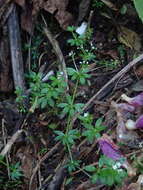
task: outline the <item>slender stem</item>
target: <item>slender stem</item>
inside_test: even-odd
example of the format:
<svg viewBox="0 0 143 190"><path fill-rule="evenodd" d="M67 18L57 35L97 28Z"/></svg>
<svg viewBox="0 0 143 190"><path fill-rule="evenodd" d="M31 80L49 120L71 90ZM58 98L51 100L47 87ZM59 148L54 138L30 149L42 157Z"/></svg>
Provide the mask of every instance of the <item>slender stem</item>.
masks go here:
<svg viewBox="0 0 143 190"><path fill-rule="evenodd" d="M7 165L4 161L0 160L0 163L7 167Z"/></svg>
<svg viewBox="0 0 143 190"><path fill-rule="evenodd" d="M37 103L39 96L36 96L34 102L32 106L30 107L29 112L34 113L35 110L37 106Z"/></svg>
<svg viewBox="0 0 143 190"><path fill-rule="evenodd" d="M74 54L72 54L72 60L74 64L76 70L78 73L78 69L76 65L75 60Z"/></svg>
<svg viewBox="0 0 143 190"><path fill-rule="evenodd" d="M76 82L76 83L73 95L72 100L71 106L72 105L73 106L76 94L79 81L78 79ZM68 118L67 126L66 133L68 133L68 132L71 128L71 116L69 113Z"/></svg>
<svg viewBox="0 0 143 190"><path fill-rule="evenodd" d="M79 167L77 167L77 168L90 178L91 178L91 175L89 174L83 169Z"/></svg>
<svg viewBox="0 0 143 190"><path fill-rule="evenodd" d="M72 154L68 143L67 146L70 158L71 162L73 162Z"/></svg>

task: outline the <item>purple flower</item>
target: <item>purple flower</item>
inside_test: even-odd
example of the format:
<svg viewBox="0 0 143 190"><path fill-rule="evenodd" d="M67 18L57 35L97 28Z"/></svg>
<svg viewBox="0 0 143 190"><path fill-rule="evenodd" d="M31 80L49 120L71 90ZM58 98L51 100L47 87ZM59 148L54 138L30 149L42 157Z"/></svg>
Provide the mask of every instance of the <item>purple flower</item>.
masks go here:
<svg viewBox="0 0 143 190"><path fill-rule="evenodd" d="M100 149L101 149L104 155L114 160L118 160L124 157L123 156L120 152L119 149L110 138L110 137L105 134L98 140L98 141Z"/></svg>
<svg viewBox="0 0 143 190"><path fill-rule="evenodd" d="M114 143L108 135L104 134L103 135L98 141L99 146L102 151L104 155L116 161L118 161L123 158L125 158L120 151L119 150L118 146ZM125 160L122 164L121 167L124 167L126 169L129 176L134 176L136 175L136 171L131 166L126 159Z"/></svg>
<svg viewBox="0 0 143 190"><path fill-rule="evenodd" d="M143 92L138 95L132 98L128 97L126 94L122 94L121 98L127 102L131 105L133 105L135 107L143 106Z"/></svg>
<svg viewBox="0 0 143 190"><path fill-rule="evenodd" d="M132 120L131 119L127 120L126 124L126 128L129 130L139 129L143 129L143 115L141 115L136 121L136 122Z"/></svg>

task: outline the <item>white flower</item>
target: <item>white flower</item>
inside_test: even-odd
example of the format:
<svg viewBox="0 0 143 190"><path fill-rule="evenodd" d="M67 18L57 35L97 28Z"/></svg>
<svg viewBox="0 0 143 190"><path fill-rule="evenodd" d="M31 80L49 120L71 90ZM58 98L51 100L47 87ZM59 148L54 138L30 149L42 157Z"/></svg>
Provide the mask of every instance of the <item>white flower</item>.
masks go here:
<svg viewBox="0 0 143 190"><path fill-rule="evenodd" d="M73 55L73 51L71 51L70 53L69 51L69 56L72 56Z"/></svg>
<svg viewBox="0 0 143 190"><path fill-rule="evenodd" d="M86 117L90 114L87 112L86 113L85 112L83 116Z"/></svg>
<svg viewBox="0 0 143 190"><path fill-rule="evenodd" d="M63 75L64 74L61 70L61 72L59 72L57 78L60 79Z"/></svg>
<svg viewBox="0 0 143 190"><path fill-rule="evenodd" d="M120 168L122 165L120 162L116 162L115 165L111 166L114 167L112 168L116 170Z"/></svg>
<svg viewBox="0 0 143 190"><path fill-rule="evenodd" d="M87 22L83 22L76 30L76 33L80 34L78 35L82 35L86 32L87 26Z"/></svg>

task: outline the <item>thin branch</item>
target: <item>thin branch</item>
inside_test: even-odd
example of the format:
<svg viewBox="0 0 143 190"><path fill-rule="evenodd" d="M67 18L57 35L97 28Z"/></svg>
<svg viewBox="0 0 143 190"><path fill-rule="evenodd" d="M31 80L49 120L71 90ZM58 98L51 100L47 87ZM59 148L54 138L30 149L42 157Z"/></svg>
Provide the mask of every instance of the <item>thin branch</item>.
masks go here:
<svg viewBox="0 0 143 190"><path fill-rule="evenodd" d="M45 33L47 37L52 45L54 50L59 62L61 65L60 64L60 69L63 73L64 78L66 83L68 84L68 77L67 73L66 64L64 58L64 57L60 48L58 42L54 37L48 28L49 27L45 27L44 30Z"/></svg>
<svg viewBox="0 0 143 190"><path fill-rule="evenodd" d="M24 130L18 130L11 138L7 143L3 150L1 151L0 155L4 157L10 150L12 146L21 134L23 131Z"/></svg>
<svg viewBox="0 0 143 190"><path fill-rule="evenodd" d="M75 113L77 114L73 117L72 122L72 126L76 120L81 113L82 113L90 107L91 107L94 101L97 100L101 100L102 98L100 97L103 92L107 90L110 86L111 85L115 83L117 79L118 79L126 73L134 66L139 62L142 60L143 60L143 54L142 54L133 60L120 71L110 80L92 97L89 100L85 105L82 110L81 112Z"/></svg>

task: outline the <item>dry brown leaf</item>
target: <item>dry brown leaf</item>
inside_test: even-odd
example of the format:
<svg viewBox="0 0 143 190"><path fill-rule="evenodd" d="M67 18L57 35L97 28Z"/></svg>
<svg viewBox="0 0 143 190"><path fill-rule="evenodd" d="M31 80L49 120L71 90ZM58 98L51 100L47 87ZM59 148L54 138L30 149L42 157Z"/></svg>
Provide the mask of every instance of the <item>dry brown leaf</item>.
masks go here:
<svg viewBox="0 0 143 190"><path fill-rule="evenodd" d="M87 13L89 9L90 3L91 0L81 0L79 7L79 12L77 22L77 24L81 22L83 20Z"/></svg>
<svg viewBox="0 0 143 190"><path fill-rule="evenodd" d="M48 1L43 4L45 6L43 8L47 11L53 14L54 12L58 10L59 11L65 11L68 4L69 0L50 0Z"/></svg>
<svg viewBox="0 0 143 190"><path fill-rule="evenodd" d="M119 30L118 39L122 44L123 44L132 49L135 49L136 51L140 51L141 45L141 40L138 34L132 30L127 28L128 27L120 26L118 32Z"/></svg>
<svg viewBox="0 0 143 190"><path fill-rule="evenodd" d="M61 28L66 29L67 27L67 26L71 25L73 21L73 17L71 13L69 13L66 9L68 5L69 1L70 0L47 0L49 1L41 0L35 0L29 1L28 0L26 4L25 2L27 1L24 0L15 0L16 3L23 8L23 11L21 17L21 25L24 30L31 34L33 30L33 23L35 20L40 10L43 9L48 12L52 14L55 14L55 17L59 23L61 27Z"/></svg>
<svg viewBox="0 0 143 190"><path fill-rule="evenodd" d="M73 18L71 14L66 11L58 11L56 15L55 16L55 17L58 21L61 27L65 30L66 30L69 25L72 25Z"/></svg>
<svg viewBox="0 0 143 190"><path fill-rule="evenodd" d="M143 78L143 65L140 65L135 71L136 75L139 77Z"/></svg>
<svg viewBox="0 0 143 190"><path fill-rule="evenodd" d="M13 1L19 5L19 6L24 7L25 7L25 0L15 0Z"/></svg>
<svg viewBox="0 0 143 190"><path fill-rule="evenodd" d="M23 29L29 33L30 35L33 31L33 24L32 20L33 16L32 18L32 13L29 7L28 9L27 7L26 11L25 9L21 15L21 25L22 29Z"/></svg>
<svg viewBox="0 0 143 190"><path fill-rule="evenodd" d="M55 14L55 18L56 18L60 25L63 29L66 29L68 25L70 25L72 22L73 18L71 14L72 13L67 12L66 9L67 6L69 1L67 0L51 0L47 1L47 2L43 4L43 6L44 4L43 9L51 13L52 14L56 11L58 12Z"/></svg>
<svg viewBox="0 0 143 190"><path fill-rule="evenodd" d="M20 147L17 152L16 154L16 158L17 157L20 159L21 163L21 168L24 175L24 181L26 186L27 184L27 188L28 190L29 181L31 177L32 173L33 175L33 170L35 165L36 159L35 159L33 151L31 147L29 146L31 145L27 145L27 146ZM33 184L31 190L35 190L37 186L36 177L33 182Z"/></svg>

